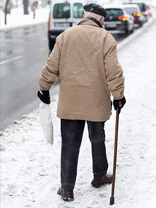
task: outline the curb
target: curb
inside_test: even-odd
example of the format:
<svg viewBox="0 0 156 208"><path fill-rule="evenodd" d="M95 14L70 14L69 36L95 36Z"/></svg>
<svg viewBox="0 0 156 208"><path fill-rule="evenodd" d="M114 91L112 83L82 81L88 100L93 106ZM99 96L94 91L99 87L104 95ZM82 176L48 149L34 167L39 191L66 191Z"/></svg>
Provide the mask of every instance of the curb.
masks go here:
<svg viewBox="0 0 156 208"><path fill-rule="evenodd" d="M48 22L48 20L46 21L34 23L30 23L22 25L19 25L11 26L7 28L8 27L0 29L0 32L3 32L16 29L27 27L32 26L43 24L49 23Z"/></svg>

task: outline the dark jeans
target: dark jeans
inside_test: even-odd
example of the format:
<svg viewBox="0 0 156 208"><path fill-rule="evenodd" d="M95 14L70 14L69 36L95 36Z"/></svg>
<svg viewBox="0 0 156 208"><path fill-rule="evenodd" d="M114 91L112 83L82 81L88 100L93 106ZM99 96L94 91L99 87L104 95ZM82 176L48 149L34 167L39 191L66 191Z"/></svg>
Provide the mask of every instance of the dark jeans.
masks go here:
<svg viewBox="0 0 156 208"><path fill-rule="evenodd" d="M61 119L61 131L62 139L61 160L61 180L62 188L69 188L74 189L77 173L77 168L79 152L80 147L82 139L85 124L85 120L69 120ZM107 171L108 167L105 144L105 138L104 123L106 122L95 122L87 121L89 134L89 138L91 142L92 147L93 169L93 173L99 176L105 175Z"/></svg>

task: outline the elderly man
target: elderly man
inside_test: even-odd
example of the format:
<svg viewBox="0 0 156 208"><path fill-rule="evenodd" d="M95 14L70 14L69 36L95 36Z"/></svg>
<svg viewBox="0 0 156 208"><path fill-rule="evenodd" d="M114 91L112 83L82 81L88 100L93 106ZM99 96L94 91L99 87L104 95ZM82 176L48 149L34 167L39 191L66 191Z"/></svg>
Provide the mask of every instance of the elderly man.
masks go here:
<svg viewBox="0 0 156 208"><path fill-rule="evenodd" d="M123 71L118 61L116 46L116 42L110 33L103 29L102 25L106 16L106 11L100 5L94 4L89 4L84 6L85 13L83 18L78 25L66 30L56 38L56 43L52 52L47 60L39 78L39 88L38 95L42 102L50 104L49 90L51 86L55 81L56 77L59 76L60 88L57 116L61 119L61 135L62 139L61 160L61 188L59 188L58 193L66 201L70 201L74 200L74 196L73 192L77 174L77 167L79 151L82 139L85 122L87 120L89 134L89 138L91 142L93 163L93 171L94 177L91 183L93 187L97 188L112 182L112 175L107 175L108 164L107 160L105 144L105 138L104 123L110 118L111 112L111 105L110 92L114 99L113 103L116 110L118 107L120 111L125 104L124 89L124 82ZM119 107L119 102L123 103Z"/></svg>

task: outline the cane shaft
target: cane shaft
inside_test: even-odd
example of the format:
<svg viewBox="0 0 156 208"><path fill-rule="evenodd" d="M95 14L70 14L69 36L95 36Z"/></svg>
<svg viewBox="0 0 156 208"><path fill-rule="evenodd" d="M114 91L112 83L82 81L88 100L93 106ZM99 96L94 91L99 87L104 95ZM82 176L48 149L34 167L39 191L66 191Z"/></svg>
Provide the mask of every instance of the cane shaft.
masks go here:
<svg viewBox="0 0 156 208"><path fill-rule="evenodd" d="M114 144L115 142L114 147L114 156L113 171L113 178L112 187L111 198L114 198L114 192L115 186L115 182L116 168L117 156L117 152L118 138L118 133L119 119L119 109L117 109L116 112L116 117L115 132L115 140Z"/></svg>

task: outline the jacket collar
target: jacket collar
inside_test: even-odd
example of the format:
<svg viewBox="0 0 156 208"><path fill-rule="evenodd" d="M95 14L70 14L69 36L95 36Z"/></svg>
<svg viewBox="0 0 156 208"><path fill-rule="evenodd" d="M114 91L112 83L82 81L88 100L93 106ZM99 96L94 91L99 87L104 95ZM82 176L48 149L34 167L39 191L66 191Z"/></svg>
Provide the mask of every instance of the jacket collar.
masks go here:
<svg viewBox="0 0 156 208"><path fill-rule="evenodd" d="M97 27L101 27L102 29L102 25L100 24L101 23L96 20L96 19L89 17L83 19L77 24L80 25L89 25Z"/></svg>

